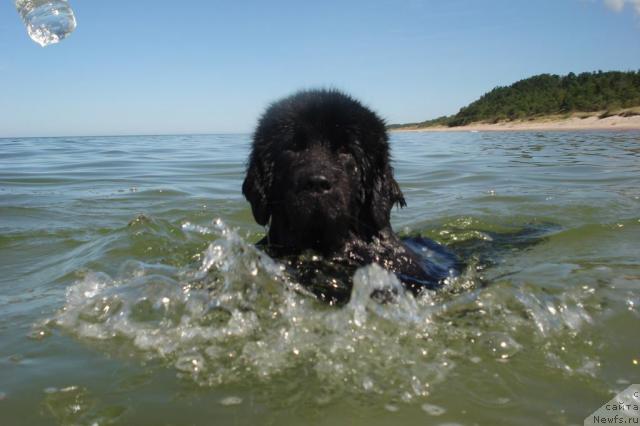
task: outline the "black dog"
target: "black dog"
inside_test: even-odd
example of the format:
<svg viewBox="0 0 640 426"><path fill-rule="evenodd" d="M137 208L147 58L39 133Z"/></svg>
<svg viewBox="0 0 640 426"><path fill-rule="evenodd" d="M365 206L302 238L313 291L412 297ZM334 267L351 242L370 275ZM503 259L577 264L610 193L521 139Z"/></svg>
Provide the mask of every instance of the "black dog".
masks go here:
<svg viewBox="0 0 640 426"><path fill-rule="evenodd" d="M393 232L390 225L390 211L394 205L405 206L405 199L394 177L390 163L388 139L384 122L374 113L355 100L337 91L314 90L300 92L272 104L261 118L254 134L251 153L242 192L251 205L254 218L260 225L269 226L267 235L259 244L273 257L288 261L293 273L321 299L334 303L347 302L351 289L351 277L357 267L375 262L397 275L407 288L416 293L425 288L435 288L449 275L452 259L443 247L431 241L419 238L402 242ZM436 264L416 254L411 248L443 255L446 265Z"/></svg>

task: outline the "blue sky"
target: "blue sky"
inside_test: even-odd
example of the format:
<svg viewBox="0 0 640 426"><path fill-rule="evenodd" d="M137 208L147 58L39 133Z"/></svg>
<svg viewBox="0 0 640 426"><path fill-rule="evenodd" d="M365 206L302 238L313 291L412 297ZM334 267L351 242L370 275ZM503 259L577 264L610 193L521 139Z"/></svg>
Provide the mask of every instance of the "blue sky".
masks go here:
<svg viewBox="0 0 640 426"><path fill-rule="evenodd" d="M374 109L390 123L418 121L452 113L497 85L506 85L534 74L640 69L640 0L414 0L232 1L70 1L78 19L78 30L60 44L42 49L29 39L11 0L1 0L0 11L0 136L27 136L249 132L267 103L301 88L332 87L347 91Z"/></svg>

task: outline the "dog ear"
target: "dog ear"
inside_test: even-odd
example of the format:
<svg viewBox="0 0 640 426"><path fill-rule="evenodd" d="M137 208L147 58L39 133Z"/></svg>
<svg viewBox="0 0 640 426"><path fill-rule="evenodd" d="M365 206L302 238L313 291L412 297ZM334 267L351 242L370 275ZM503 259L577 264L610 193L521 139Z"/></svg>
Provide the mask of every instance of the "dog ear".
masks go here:
<svg viewBox="0 0 640 426"><path fill-rule="evenodd" d="M367 200L365 201L365 205L370 215L370 218L377 231L390 225L390 212L395 203L401 207L405 207L406 203L404 196L398 184L393 176L393 168L386 163L381 174L374 176L372 188Z"/></svg>
<svg viewBox="0 0 640 426"><path fill-rule="evenodd" d="M265 226L268 224L271 214L271 209L268 201L269 181L267 174L262 164L254 158L252 154L245 179L242 186L242 192L246 199L250 202L254 218L258 224Z"/></svg>

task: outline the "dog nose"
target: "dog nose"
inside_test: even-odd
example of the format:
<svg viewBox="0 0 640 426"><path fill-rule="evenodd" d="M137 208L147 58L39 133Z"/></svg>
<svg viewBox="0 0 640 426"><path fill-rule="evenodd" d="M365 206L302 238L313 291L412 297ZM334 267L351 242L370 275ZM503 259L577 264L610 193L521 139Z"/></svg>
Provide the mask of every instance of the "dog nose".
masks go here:
<svg viewBox="0 0 640 426"><path fill-rule="evenodd" d="M306 191L314 193L321 193L329 191L331 188L331 184L327 177L323 175L319 174L314 174L316 175L311 175L304 179L301 186L302 191Z"/></svg>

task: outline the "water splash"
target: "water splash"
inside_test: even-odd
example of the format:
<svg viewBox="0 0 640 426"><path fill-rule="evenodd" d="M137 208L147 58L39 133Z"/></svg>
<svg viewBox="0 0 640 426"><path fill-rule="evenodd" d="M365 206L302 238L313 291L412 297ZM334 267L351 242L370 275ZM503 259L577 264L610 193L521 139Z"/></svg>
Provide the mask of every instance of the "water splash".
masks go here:
<svg viewBox="0 0 640 426"><path fill-rule="evenodd" d="M31 39L43 47L60 42L63 39L69 36L76 28L77 24L74 12L66 0L15 0L15 5L27 29L27 31Z"/></svg>
<svg viewBox="0 0 640 426"><path fill-rule="evenodd" d="M318 301L286 273L285 268L246 241L218 219L209 227L184 223L175 239L180 241L190 234L204 235L213 239L194 266L176 267L129 260L115 277L100 272L89 273L67 290L65 307L50 321L53 325L82 338L110 342L121 348L122 338L130 342L132 351L151 359L163 359L182 376L204 386L234 383L269 382L291 376L293 393L298 386L316 387L314 398L318 404L326 404L346 393L378 395L393 405L398 402L427 401L433 387L443 382L458 366L493 362L508 363L518 359L525 351L543 351L548 365L569 374L593 375L598 366L597 359L586 357L575 359L564 348L581 339L581 325L592 320L584 306L586 293L569 291L556 296L502 281L486 288L478 288L460 283L452 283L450 291L426 292L417 299L406 292L396 277L377 265L364 266L354 274L351 301L342 308L331 307ZM474 269L463 274L457 280L473 280ZM427 403L425 411L437 416L437 410Z"/></svg>

